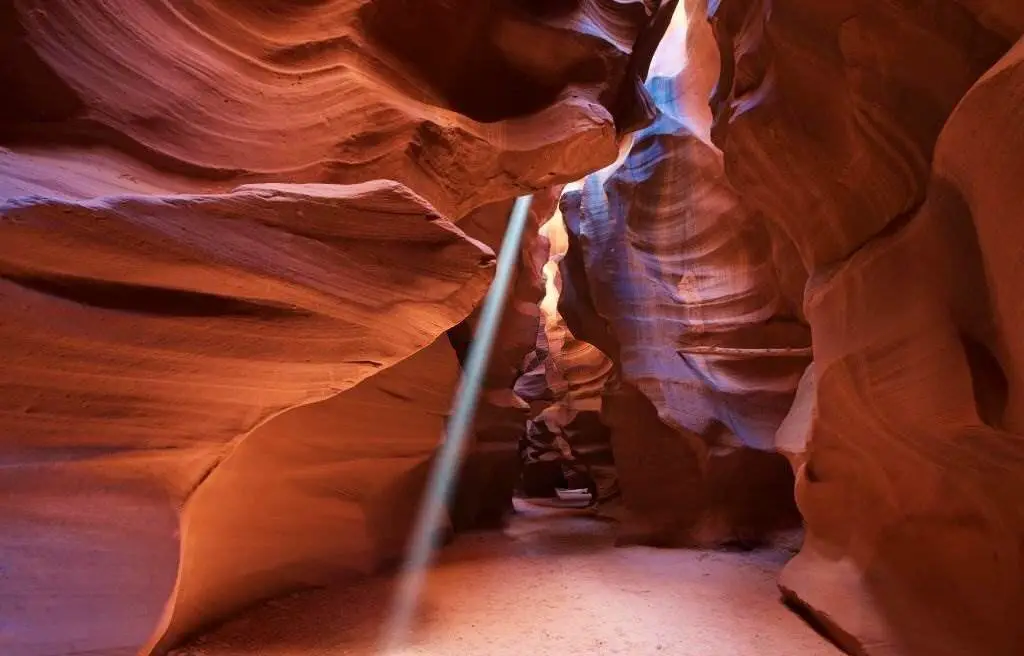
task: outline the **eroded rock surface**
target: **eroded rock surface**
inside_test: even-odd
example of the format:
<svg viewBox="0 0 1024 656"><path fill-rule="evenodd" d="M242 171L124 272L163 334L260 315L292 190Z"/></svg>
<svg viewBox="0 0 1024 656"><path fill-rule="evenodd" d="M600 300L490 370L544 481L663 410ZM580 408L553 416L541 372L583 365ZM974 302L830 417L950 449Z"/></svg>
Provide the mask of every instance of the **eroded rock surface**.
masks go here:
<svg viewBox="0 0 1024 656"><path fill-rule="evenodd" d="M665 545L755 541L789 518L791 464L808 539L783 574L781 588L850 652L878 656L1016 656L1023 651L1024 422L1020 215L1024 195L1024 8L1013 0L687 0L670 26L676 2L602 0L500 3L450 1L7 0L0 10L0 335L0 552L19 590L2 598L5 649L34 656L59 651L132 653L148 634L155 650L268 594L367 573L398 556L432 457L512 196L556 188L619 159L563 198L567 230L547 254L528 242L453 520L468 527L504 513L525 417L555 428L604 471L602 493L621 488L629 515L623 539ZM554 294L541 301L536 266L545 257ZM639 82L666 26L647 91ZM644 129L620 152L621 135Z"/></svg>
<svg viewBox="0 0 1024 656"><path fill-rule="evenodd" d="M610 424L625 503L630 512L630 538L664 544L711 544L754 539L793 521L791 483L784 460L775 454L775 433L790 407L798 382L810 359L810 333L781 281L779 253L784 237L769 231L762 216L746 207L725 177L721 153L706 140L707 110L694 106L682 91L708 80L706 75L690 75L682 61L689 51L700 57L708 42L699 34L688 40L684 20L662 42L647 86L661 113L655 123L634 135L632 144L618 163L584 180L581 188L563 195L562 206L570 239L563 271L575 293L562 295L561 306L574 334L602 348L617 363L622 383L606 387L604 411Z"/></svg>
<svg viewBox="0 0 1024 656"><path fill-rule="evenodd" d="M525 435L531 404L516 393L518 379L524 374L523 361L535 347L540 324L539 304L545 290L541 271L546 255L545 243L537 231L554 209L557 201L557 188L535 194L532 201L515 274L484 379L473 430L473 444L466 452L451 512L456 529L499 526L512 509L513 490L521 470L519 445ZM497 251L501 248L506 218L512 210L512 202L483 207L459 223L462 228ZM448 332L461 363L466 356L479 323L479 307L464 321Z"/></svg>
<svg viewBox="0 0 1024 656"><path fill-rule="evenodd" d="M638 2L587 2L551 8L432 0L412 6L391 0L341 0L299 4L280 2L249 4L216 0L151 1L21 0L4 8L5 59L21 64L4 68L4 85L15 102L5 105L2 138L30 155L44 147L47 156L74 166L89 158L93 176L141 192L153 185L181 191L232 188L242 181L359 183L379 177L401 181L453 219L485 201L508 198L514 190L540 189L606 163L615 156L614 132L643 122L651 113L635 77L646 68L631 58L632 44L647 31L650 7ZM62 180L46 187L46 194L70 184ZM95 195L95 179L85 195Z"/></svg>
<svg viewBox="0 0 1024 656"><path fill-rule="evenodd" d="M722 83L716 98L716 141L724 150L729 178L747 201L792 237L811 274L804 303L813 334L814 366L784 427L785 442L809 441L796 488L808 532L804 548L781 576L785 594L804 607L851 653L957 656L980 653L1007 656L1024 651L1024 634L1017 619L1023 611L1021 472L1024 465L1019 324L1022 251L1018 225L1021 208L1023 66L1019 2L771 2L728 0L718 3L712 19L724 57Z"/></svg>
<svg viewBox="0 0 1024 656"><path fill-rule="evenodd" d="M242 438L189 498L182 517L181 560L175 592L166 611L158 650L172 646L213 617L223 617L249 603L282 592L370 574L403 555L405 537L414 522L434 451L443 438L445 421L459 373L457 357L445 334L431 345L343 393L281 414Z"/></svg>
<svg viewBox="0 0 1024 656"><path fill-rule="evenodd" d="M1 446L5 452L68 449L167 449L225 443L285 409L327 397L348 388L433 340L439 331L471 310L486 288L494 256L487 247L471 239L402 186L384 181L354 186L256 185L223 195L157 197L125 195L78 201L32 197L8 199L2 206L4 247L0 264L5 292L3 332L6 349L4 420L11 427ZM386 297L378 292L384 275L395 281L395 290Z"/></svg>
<svg viewBox="0 0 1024 656"><path fill-rule="evenodd" d="M2 371L5 479L22 466L63 468L63 460L131 459L136 476L165 486L175 504L187 500L182 563L200 570L215 566L227 576L221 559L204 562L208 553L192 553L187 542L225 525L217 518L194 526L186 517L225 509L230 494L207 495L204 490L222 479L221 468L252 449L244 433L292 407L327 399L403 359L469 312L487 287L491 254L403 187L388 181L349 187L261 185L222 195L103 198L75 203L63 200L8 201L3 207L3 337L6 365ZM274 496L281 478L299 475L259 458L245 461L235 493L244 501L260 498L248 485ZM245 600L229 588L201 587L209 596L196 603L209 610L220 609L221 599ZM291 511L324 531L330 520L308 501ZM276 564L239 551L230 562L240 568L275 570ZM273 508L245 503L235 510L266 520ZM320 436L344 442L375 437L333 433ZM382 275L397 284L387 298L380 293ZM244 538L254 545L271 538L254 530ZM104 573L96 570L97 594L103 595ZM376 456L385 457L390 448L382 441Z"/></svg>
<svg viewBox="0 0 1024 656"><path fill-rule="evenodd" d="M163 488L173 505L185 504L179 587L156 646L163 649L179 636L264 595L339 575L336 559L350 553L359 572L392 556L404 524L373 526L414 502L416 478L437 439L448 382L431 387L410 373L411 393L379 412L430 414L404 447L360 422L344 426L317 420L319 411L358 402L365 389L384 390L393 365L443 370L424 359L431 343L458 366L444 333L466 319L487 289L493 252L454 225L473 209L577 177L614 159L619 135L650 120L651 108L638 81L657 35L653 3L595 1L552 7L517 4L335 0L313 3L158 0L19 0L0 4L0 79L10 100L0 107L0 326L5 366L0 375L0 451L5 481L26 466L57 468L59 461L84 460L101 472L119 462L126 477ZM311 536L318 528L334 537L284 553L269 516L224 518L222 498L247 511L246 499L260 498ZM217 538L227 526L252 533L251 550L225 568ZM351 497L327 479L368 472ZM114 622L131 608L106 606L96 612ZM335 459L309 471L312 450ZM485 231L499 236L505 218L499 212ZM217 569L220 585L195 584ZM267 460L276 451L296 469ZM352 529L339 537L334 520ZM295 418L279 414L301 405ZM243 488L262 485L252 498Z"/></svg>
<svg viewBox="0 0 1024 656"><path fill-rule="evenodd" d="M565 280L562 269L569 242L562 214L556 209L540 231L548 246L547 260L544 265L545 294L540 306L542 317L542 331L538 334L537 349L545 355L540 365L547 402L530 420L526 450L528 461L547 460L559 463L557 471L561 476L562 464L569 464L578 483L585 483L588 477L593 482L599 507L605 507L618 498L618 486L608 429L600 419L602 394L614 375L614 365L607 355L592 344L579 339L570 331L560 310L566 306L562 299L563 294L572 295L572 288Z"/></svg>

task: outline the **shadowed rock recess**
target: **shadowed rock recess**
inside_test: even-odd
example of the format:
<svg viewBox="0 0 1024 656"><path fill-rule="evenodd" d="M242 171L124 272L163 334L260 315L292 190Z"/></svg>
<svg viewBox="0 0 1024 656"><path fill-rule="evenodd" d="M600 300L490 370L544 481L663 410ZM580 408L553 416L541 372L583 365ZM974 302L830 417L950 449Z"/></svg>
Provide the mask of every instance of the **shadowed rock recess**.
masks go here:
<svg viewBox="0 0 1024 656"><path fill-rule="evenodd" d="M1024 286L1024 4L1016 0L261 0L0 0L0 628L0 652L19 656L160 654L259 601L307 587L345 584L395 563L408 539L515 196L534 194L533 209L469 448L444 532L499 526L511 510L523 441L539 435L594 479L598 515L615 518L619 542L682 548L756 546L804 524L804 543L779 577L783 598L844 650L866 656L1018 656L1024 652Z"/></svg>

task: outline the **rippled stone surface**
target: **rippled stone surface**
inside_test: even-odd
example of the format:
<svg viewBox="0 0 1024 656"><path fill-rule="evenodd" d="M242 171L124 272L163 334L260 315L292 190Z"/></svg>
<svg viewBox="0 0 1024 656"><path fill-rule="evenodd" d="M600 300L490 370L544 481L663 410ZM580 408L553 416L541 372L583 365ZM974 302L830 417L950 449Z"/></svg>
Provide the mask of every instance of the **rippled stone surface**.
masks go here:
<svg viewBox="0 0 1024 656"><path fill-rule="evenodd" d="M735 540L754 541L793 521L792 484L785 461L775 453L775 433L791 405L797 385L810 359L810 332L783 277L798 274L782 254L793 245L768 227L763 217L746 206L726 179L721 153L708 142L709 111L695 100L699 84L709 93L711 78L698 67L714 61L706 26L687 27L682 8L656 55L648 88L661 114L653 124L636 133L619 162L585 179L580 188L566 193L561 203L570 243L562 269L571 291L561 297L561 308L573 333L603 349L616 363L621 381L606 387L603 411L610 426L625 503L629 511L628 539L662 544L719 544Z"/></svg>
<svg viewBox="0 0 1024 656"><path fill-rule="evenodd" d="M1024 83L1020 41L1024 22L1018 2L782 2L727 0L717 4L712 19L723 55L723 74L716 98L715 142L724 150L728 177L747 201L793 239L810 273L804 305L813 332L814 366L780 435L784 443L809 441L798 476L797 497L809 530L804 548L782 575L783 591L804 607L851 653L956 655L980 653L1010 656L1024 649L1019 617L1024 608L1021 550L1024 449L1019 335L1021 259L1019 220L1022 128L1020 99Z"/></svg>
<svg viewBox="0 0 1024 656"><path fill-rule="evenodd" d="M31 465L50 475L70 461L84 462L92 473L116 470L147 490L162 489L173 507L184 507L178 584L157 644L162 649L186 633L260 597L338 576L337 559L352 558L351 572L363 572L393 556L407 521L396 509L414 505L419 477L437 440L458 357L444 333L465 321L482 298L493 270L492 236L501 235L507 214L501 207L474 220L472 211L578 177L614 159L620 135L651 120L651 106L639 82L658 32L653 3L595 0L554 7L466 2L363 0L240 3L226 0L19 0L0 4L0 80L8 99L0 108L0 329L5 366L0 375L0 483L26 480L16 473ZM143 614L101 591L107 562L117 562L117 542L102 543L112 554L96 563L96 612L111 623ZM350 407L408 418L411 444L398 444ZM226 562L218 542L230 525L248 549ZM301 526L302 541L287 549L273 517ZM404 366L409 389L387 398L392 366ZM66 527L51 526L41 540L69 540ZM363 487L331 480L364 471ZM349 412L353 423L341 425L322 417ZM21 637L30 651L38 637L30 628ZM385 395L359 406L362 394Z"/></svg>

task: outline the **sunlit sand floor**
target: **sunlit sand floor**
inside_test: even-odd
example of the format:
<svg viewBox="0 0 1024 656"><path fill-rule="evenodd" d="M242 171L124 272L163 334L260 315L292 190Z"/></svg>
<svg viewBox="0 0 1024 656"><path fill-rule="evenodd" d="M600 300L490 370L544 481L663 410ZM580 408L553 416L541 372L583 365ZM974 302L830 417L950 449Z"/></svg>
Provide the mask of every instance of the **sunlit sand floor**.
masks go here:
<svg viewBox="0 0 1024 656"><path fill-rule="evenodd" d="M781 604L774 579L790 553L771 549L744 553L613 547L613 527L574 510L545 508L518 502L519 512L506 530L462 535L443 551L440 561L429 574L420 618L405 654L421 656L629 655L704 656L835 656L840 653ZM389 605L393 579L381 576L353 586L302 593L262 606L176 653L185 656L331 656L376 654L380 628Z"/></svg>

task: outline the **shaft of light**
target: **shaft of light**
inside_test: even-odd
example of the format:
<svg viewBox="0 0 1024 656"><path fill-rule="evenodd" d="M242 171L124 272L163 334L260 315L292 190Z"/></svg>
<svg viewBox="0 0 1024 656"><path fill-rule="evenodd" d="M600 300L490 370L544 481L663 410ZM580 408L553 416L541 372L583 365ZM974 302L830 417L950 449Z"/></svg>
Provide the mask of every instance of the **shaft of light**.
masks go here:
<svg viewBox="0 0 1024 656"><path fill-rule="evenodd" d="M456 483L463 455L474 419L485 375L515 271L532 197L520 196L514 203L496 264L495 277L484 301L476 332L470 345L446 430L446 438L440 446L408 548L392 610L384 630L383 643L385 654L398 654L407 639L422 590L426 570L431 563L448 504Z"/></svg>

